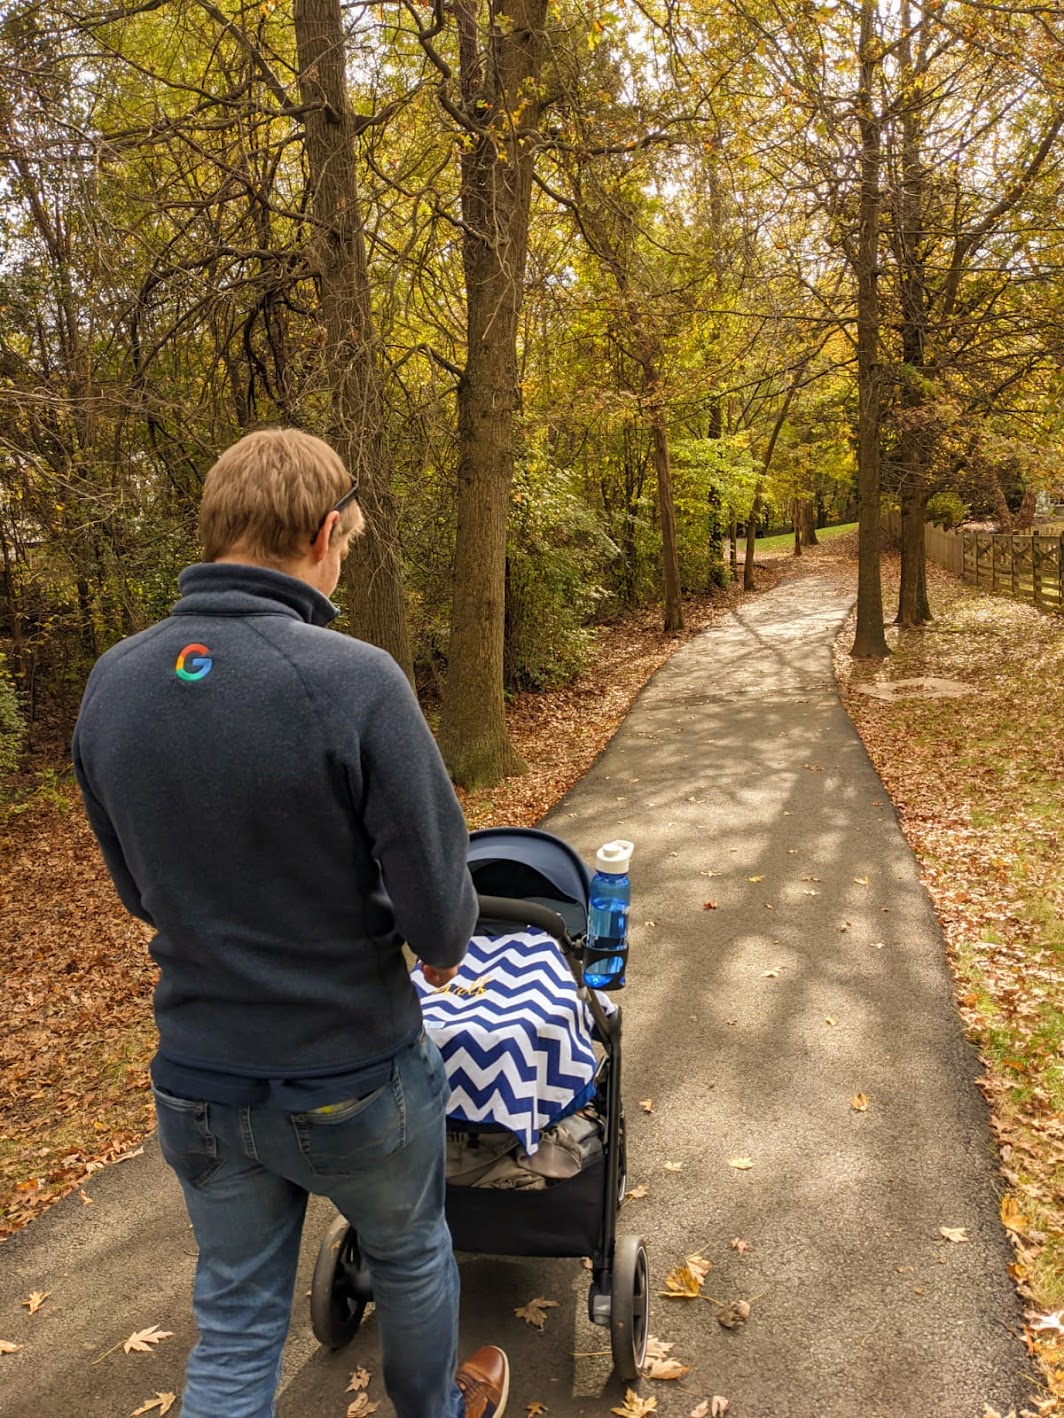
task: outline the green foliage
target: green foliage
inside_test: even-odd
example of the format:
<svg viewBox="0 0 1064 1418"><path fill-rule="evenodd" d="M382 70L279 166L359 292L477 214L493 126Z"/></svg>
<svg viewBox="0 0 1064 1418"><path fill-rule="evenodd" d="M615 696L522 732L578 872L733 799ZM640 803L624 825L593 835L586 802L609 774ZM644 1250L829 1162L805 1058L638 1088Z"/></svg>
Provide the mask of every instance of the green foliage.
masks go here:
<svg viewBox="0 0 1064 1418"><path fill-rule="evenodd" d="M685 438L672 441L671 455L681 575L685 591L698 593L727 583L730 574L724 546L732 521L744 523L753 499L758 469L745 434L712 438Z"/></svg>
<svg viewBox="0 0 1064 1418"><path fill-rule="evenodd" d="M967 520L972 509L955 491L942 491L934 494L928 501L925 514L925 520L946 530L951 530Z"/></svg>
<svg viewBox="0 0 1064 1418"><path fill-rule="evenodd" d="M5 656L0 652L0 776L12 772L16 766L25 741L26 725L14 684L7 668Z"/></svg>
<svg viewBox="0 0 1064 1418"><path fill-rule="evenodd" d="M600 519L577 494L568 473L552 464L543 448L529 447L515 471L508 549L505 677L509 688L542 688L569 680L585 666L594 636L587 624L606 592L601 583L603 571L618 550L604 530Z"/></svg>

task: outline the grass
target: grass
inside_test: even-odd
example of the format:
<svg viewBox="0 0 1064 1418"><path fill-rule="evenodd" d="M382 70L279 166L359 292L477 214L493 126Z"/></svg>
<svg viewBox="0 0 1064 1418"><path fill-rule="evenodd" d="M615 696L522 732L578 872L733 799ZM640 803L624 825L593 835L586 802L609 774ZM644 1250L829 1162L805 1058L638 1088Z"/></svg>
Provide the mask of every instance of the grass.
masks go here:
<svg viewBox="0 0 1064 1418"><path fill-rule="evenodd" d="M1064 1310L1064 912L1064 805L1059 787L1064 776L1064 644L1059 619L1007 598L980 593L929 566L935 622L919 630L887 629L893 654L886 662L856 664L840 653L837 660L851 714L900 813L904 830L919 859L947 939L964 1025L987 1067L983 1084L1002 1154L1003 1203L1017 1257L1010 1271L1033 1317ZM861 681L910 679L924 674L962 681L973 691L963 699L879 702L854 691ZM1040 1412L1064 1413L1064 1336L1050 1328L1028 1331L1053 1397Z"/></svg>
<svg viewBox="0 0 1064 1418"><path fill-rule="evenodd" d="M792 531L774 536L756 539L756 552L766 553L790 550L793 546L794 537ZM843 535L854 530L858 524L851 523L817 528L816 533L819 542ZM737 538L737 554L744 555L746 543L745 538Z"/></svg>

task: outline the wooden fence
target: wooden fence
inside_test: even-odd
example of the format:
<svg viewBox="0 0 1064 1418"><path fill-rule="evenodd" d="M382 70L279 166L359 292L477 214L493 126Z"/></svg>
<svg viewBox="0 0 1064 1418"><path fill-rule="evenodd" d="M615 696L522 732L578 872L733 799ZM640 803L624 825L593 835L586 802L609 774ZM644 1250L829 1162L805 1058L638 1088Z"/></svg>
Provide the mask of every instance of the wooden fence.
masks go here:
<svg viewBox="0 0 1064 1418"><path fill-rule="evenodd" d="M928 559L962 577L965 581L986 590L1003 592L1045 608L1064 609L1064 535L1037 533L1024 535L967 531L945 531L929 524L925 526L925 551ZM884 527L894 537L900 536L900 513L889 511L884 514Z"/></svg>

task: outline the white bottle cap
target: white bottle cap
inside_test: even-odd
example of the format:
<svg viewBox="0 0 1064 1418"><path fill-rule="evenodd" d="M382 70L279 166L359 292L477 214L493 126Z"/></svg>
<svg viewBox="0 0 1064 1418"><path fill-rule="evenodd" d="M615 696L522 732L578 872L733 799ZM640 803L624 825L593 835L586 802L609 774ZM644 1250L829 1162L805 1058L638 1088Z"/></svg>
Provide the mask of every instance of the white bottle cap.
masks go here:
<svg viewBox="0 0 1064 1418"><path fill-rule="evenodd" d="M623 875L627 873L635 844L624 840L617 840L603 845L598 851L596 858L596 870L612 875Z"/></svg>

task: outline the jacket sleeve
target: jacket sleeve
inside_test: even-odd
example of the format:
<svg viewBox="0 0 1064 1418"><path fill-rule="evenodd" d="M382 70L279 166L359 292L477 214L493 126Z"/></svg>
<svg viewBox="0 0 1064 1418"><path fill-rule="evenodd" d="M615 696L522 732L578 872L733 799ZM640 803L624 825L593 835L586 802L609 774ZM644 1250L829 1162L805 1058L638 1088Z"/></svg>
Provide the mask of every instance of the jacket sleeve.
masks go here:
<svg viewBox="0 0 1064 1418"><path fill-rule="evenodd" d="M477 919L477 900L467 865L468 833L463 815L436 743L405 676L389 657L379 692L360 731L360 761L363 817L395 914L398 930L421 961L446 969L461 962Z"/></svg>
<svg viewBox="0 0 1064 1418"><path fill-rule="evenodd" d="M155 924L143 903L139 890L129 869L118 838L105 810L91 789L81 755L78 730L76 728L73 747L74 768L89 823L98 843L107 869L121 901L129 912L154 928Z"/></svg>

